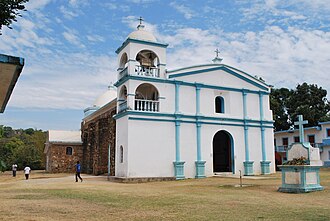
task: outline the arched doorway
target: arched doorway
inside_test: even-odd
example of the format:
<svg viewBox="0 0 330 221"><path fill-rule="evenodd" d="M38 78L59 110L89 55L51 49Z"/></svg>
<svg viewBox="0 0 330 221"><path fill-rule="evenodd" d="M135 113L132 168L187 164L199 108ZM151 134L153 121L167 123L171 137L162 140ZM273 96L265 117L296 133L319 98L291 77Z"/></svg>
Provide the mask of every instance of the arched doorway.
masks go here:
<svg viewBox="0 0 330 221"><path fill-rule="evenodd" d="M232 139L231 135L228 132L224 131L219 131L214 135L213 140L213 171L216 172L233 172L233 156Z"/></svg>

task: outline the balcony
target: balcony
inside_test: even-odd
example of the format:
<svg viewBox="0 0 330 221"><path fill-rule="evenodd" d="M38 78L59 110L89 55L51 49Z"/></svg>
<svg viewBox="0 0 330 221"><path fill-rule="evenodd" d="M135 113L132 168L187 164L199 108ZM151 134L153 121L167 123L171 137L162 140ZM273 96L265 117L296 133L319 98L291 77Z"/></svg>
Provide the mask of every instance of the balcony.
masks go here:
<svg viewBox="0 0 330 221"><path fill-rule="evenodd" d="M128 75L128 67L125 68L119 72L119 79Z"/></svg>
<svg viewBox="0 0 330 221"><path fill-rule="evenodd" d="M147 100L139 99L135 99L135 110L140 111L158 112L159 112L159 101L153 100Z"/></svg>
<svg viewBox="0 0 330 221"><path fill-rule="evenodd" d="M160 77L160 73L159 68L154 67L150 67L142 66L137 65L135 69L135 74L139 76L152 77L158 78Z"/></svg>
<svg viewBox="0 0 330 221"><path fill-rule="evenodd" d="M285 145L281 146L276 146L275 149L276 152L286 152L287 148L288 150L288 145Z"/></svg>
<svg viewBox="0 0 330 221"><path fill-rule="evenodd" d="M119 101L119 108L118 113L125 111L127 108L127 101L126 100L124 101Z"/></svg>

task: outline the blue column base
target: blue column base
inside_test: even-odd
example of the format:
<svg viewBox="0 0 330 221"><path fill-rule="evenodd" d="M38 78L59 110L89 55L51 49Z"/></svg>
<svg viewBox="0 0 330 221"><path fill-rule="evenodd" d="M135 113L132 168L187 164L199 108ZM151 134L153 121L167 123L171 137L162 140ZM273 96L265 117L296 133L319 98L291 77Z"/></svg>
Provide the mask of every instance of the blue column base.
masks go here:
<svg viewBox="0 0 330 221"><path fill-rule="evenodd" d="M253 165L254 161L245 161L244 164L244 175L247 176L254 175L253 169Z"/></svg>
<svg viewBox="0 0 330 221"><path fill-rule="evenodd" d="M207 177L205 175L205 165L206 161L195 161L196 169L196 174L195 178L203 178Z"/></svg>
<svg viewBox="0 0 330 221"><path fill-rule="evenodd" d="M262 161L260 162L261 166L261 174L265 175L266 174L270 174L270 163L272 162L268 161Z"/></svg>
<svg viewBox="0 0 330 221"><path fill-rule="evenodd" d="M185 179L184 172L184 163L186 162L182 161L175 161L177 162L173 162L175 171L175 176L177 180L184 179Z"/></svg>

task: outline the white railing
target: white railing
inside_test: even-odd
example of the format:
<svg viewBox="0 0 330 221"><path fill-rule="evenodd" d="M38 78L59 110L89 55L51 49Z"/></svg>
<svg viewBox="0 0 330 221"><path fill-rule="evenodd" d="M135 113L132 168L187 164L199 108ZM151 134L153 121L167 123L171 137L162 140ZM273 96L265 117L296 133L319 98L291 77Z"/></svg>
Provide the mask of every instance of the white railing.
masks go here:
<svg viewBox="0 0 330 221"><path fill-rule="evenodd" d="M288 147L288 145L285 145L281 146L276 146L275 148L276 152L286 152L286 151Z"/></svg>
<svg viewBox="0 0 330 221"><path fill-rule="evenodd" d="M128 75L128 67L125 67L124 69L119 72L119 78L121 78L127 75Z"/></svg>
<svg viewBox="0 0 330 221"><path fill-rule="evenodd" d="M148 67L140 66L137 65L135 69L135 72L137 75L149 77L158 77L156 78L160 77L159 70L159 68L152 67Z"/></svg>
<svg viewBox="0 0 330 221"><path fill-rule="evenodd" d="M159 101L151 100L135 99L135 110L140 111L146 111L155 112L159 112Z"/></svg>
<svg viewBox="0 0 330 221"><path fill-rule="evenodd" d="M119 104L119 108L118 113L125 111L127 108L127 101L126 100L124 101L119 101L120 103Z"/></svg>

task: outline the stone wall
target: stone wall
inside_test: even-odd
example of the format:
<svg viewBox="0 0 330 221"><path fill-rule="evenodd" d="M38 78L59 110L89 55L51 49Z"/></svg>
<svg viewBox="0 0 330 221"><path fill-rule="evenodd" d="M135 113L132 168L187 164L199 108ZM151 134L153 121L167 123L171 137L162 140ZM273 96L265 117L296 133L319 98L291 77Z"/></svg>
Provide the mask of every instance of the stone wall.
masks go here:
<svg viewBox="0 0 330 221"><path fill-rule="evenodd" d="M49 144L48 150L46 154L46 170L47 172L58 173L67 172L74 173L75 171L75 165L78 160L82 160L83 156L83 149L81 144L67 144L61 143L63 144L55 143L49 143L48 146ZM72 147L72 155L67 155L66 152L66 148L68 147Z"/></svg>
<svg viewBox="0 0 330 221"><path fill-rule="evenodd" d="M115 121L113 117L116 113L116 107L112 107L112 108L100 114L95 113L95 117L88 121L83 122L81 126L82 134L83 148L83 152L82 169L84 173L92 174L96 175L103 174L108 172L108 149L110 143L110 175L113 176L115 175L115 148L116 126Z"/></svg>

